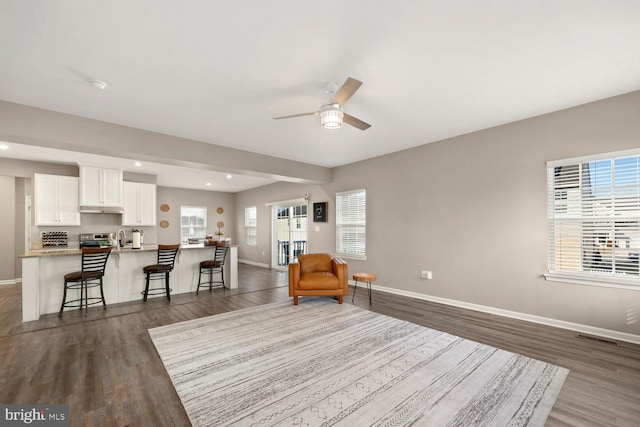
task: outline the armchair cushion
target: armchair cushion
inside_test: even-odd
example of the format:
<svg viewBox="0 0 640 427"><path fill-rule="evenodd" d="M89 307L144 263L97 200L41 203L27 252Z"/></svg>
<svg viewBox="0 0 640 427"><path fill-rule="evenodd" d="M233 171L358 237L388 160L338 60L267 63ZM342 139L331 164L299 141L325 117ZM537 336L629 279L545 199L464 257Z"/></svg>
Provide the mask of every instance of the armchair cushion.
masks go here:
<svg viewBox="0 0 640 427"><path fill-rule="evenodd" d="M331 255L322 253L320 254L300 254L299 259L301 274L313 273L318 272L332 272L332 259Z"/></svg>
<svg viewBox="0 0 640 427"><path fill-rule="evenodd" d="M338 277L331 272L311 272L302 274L298 284L298 288L303 290L320 289L340 289L340 282L338 279Z"/></svg>

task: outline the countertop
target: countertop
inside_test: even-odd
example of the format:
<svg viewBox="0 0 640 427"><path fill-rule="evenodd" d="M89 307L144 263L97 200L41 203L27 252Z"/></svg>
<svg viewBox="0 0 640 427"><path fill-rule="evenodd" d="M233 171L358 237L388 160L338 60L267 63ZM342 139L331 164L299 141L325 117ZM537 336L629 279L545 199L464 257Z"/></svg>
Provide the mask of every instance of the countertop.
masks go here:
<svg viewBox="0 0 640 427"><path fill-rule="evenodd" d="M19 258L45 257L58 256L80 255L82 251L78 248L51 248L49 249L33 249L19 256ZM147 251L156 251L158 247L157 245L145 245L139 249L132 249L129 245L122 248L114 248L111 253L113 254L142 252ZM185 244L180 246L180 250L203 249L213 249L213 246L206 246L200 242L199 244Z"/></svg>

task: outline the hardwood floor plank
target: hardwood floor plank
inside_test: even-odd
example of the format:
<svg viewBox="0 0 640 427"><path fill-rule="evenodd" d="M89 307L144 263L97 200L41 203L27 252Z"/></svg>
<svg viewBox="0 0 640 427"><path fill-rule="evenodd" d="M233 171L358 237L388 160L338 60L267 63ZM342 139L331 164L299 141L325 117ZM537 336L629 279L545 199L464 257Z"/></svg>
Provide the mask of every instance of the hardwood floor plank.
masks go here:
<svg viewBox="0 0 640 427"><path fill-rule="evenodd" d="M55 314L44 316L37 322L21 323L20 285L0 286L0 359L3 363L0 375L0 403L65 403L70 405L72 426L180 426L189 424L186 414L147 332L149 328L279 301L288 301L287 273L241 264L239 270L239 289L176 295L169 304L164 298L152 298L145 304L140 301L109 306L107 310L95 306L86 314L76 310L66 311L61 319ZM354 302L358 307L401 319L565 367L571 371L547 422L548 426L640 426L640 346L626 343L615 345L579 338L575 332L429 302L373 291L373 306L369 306L366 294L359 291Z"/></svg>

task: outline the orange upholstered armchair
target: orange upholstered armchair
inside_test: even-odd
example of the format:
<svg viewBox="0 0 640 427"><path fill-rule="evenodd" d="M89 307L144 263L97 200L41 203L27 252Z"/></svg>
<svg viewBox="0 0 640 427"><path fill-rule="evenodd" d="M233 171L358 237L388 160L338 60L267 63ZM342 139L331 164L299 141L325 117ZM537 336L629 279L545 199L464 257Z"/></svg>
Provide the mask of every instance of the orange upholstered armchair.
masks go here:
<svg viewBox="0 0 640 427"><path fill-rule="evenodd" d="M329 254L319 253L321 254L300 254L298 257L298 263L289 264L289 296L294 297L294 305L298 305L298 296L337 296L340 304L342 304L343 299L348 293L348 268L346 263L338 257L333 257Z"/></svg>

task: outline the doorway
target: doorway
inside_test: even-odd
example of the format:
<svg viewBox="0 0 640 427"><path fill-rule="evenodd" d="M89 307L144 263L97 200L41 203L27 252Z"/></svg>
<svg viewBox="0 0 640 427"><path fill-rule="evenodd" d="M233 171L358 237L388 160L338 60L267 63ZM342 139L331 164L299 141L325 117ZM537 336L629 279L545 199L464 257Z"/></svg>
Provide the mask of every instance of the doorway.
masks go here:
<svg viewBox="0 0 640 427"><path fill-rule="evenodd" d="M290 263L296 262L299 254L307 252L307 202L302 203L286 205L276 205L272 206L272 268L279 270L287 270Z"/></svg>

